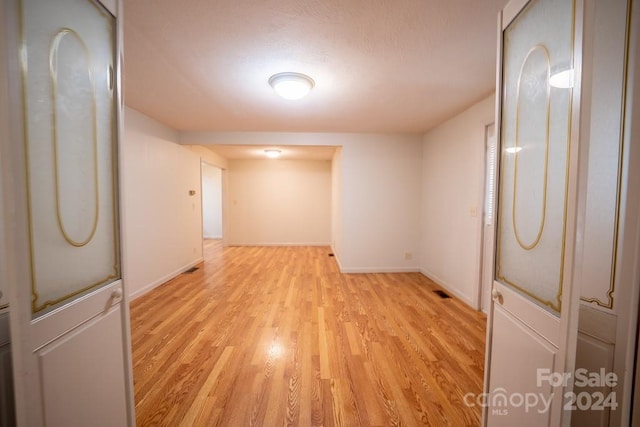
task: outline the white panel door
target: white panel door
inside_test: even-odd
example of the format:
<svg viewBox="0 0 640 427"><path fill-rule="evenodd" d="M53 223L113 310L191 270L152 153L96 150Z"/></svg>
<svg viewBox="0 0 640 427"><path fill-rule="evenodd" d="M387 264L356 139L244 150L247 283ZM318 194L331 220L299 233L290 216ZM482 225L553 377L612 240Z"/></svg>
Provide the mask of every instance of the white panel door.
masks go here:
<svg viewBox="0 0 640 427"><path fill-rule="evenodd" d="M16 391L17 424L28 426L121 426L134 425L128 315L128 305L121 278L118 189L118 145L120 105L119 23L116 17L118 9L112 2L107 7L95 0L11 0L2 3L2 24L5 34L1 63L7 74L8 95L2 99L9 117L9 140L1 146L3 172L9 176L2 186L2 220L7 238L5 260L9 296Z"/></svg>
<svg viewBox="0 0 640 427"><path fill-rule="evenodd" d="M486 404L487 426L557 426L567 422L570 414L564 410L563 394L571 389L556 379L572 371L576 345L578 294L572 280L575 234L578 145L577 138L581 50L581 5L572 0L513 0L501 11L499 22L500 67L498 75L499 112L497 118L500 148L495 264L487 355L488 378Z"/></svg>

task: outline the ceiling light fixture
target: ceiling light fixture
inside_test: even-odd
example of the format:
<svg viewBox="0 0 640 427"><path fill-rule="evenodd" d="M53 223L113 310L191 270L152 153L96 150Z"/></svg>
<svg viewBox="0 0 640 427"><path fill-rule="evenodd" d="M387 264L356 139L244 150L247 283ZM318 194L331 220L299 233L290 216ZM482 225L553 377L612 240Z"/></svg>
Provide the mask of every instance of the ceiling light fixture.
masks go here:
<svg viewBox="0 0 640 427"><path fill-rule="evenodd" d="M280 157L281 153L282 153L281 150L275 149L267 149L263 151L265 153L267 157L274 159Z"/></svg>
<svg viewBox="0 0 640 427"><path fill-rule="evenodd" d="M516 153L522 150L522 147L509 147L504 150L508 153Z"/></svg>
<svg viewBox="0 0 640 427"><path fill-rule="evenodd" d="M308 76L300 73L290 72L284 72L270 76L269 83L277 94L283 98L290 100L296 100L306 96L315 85L314 81Z"/></svg>

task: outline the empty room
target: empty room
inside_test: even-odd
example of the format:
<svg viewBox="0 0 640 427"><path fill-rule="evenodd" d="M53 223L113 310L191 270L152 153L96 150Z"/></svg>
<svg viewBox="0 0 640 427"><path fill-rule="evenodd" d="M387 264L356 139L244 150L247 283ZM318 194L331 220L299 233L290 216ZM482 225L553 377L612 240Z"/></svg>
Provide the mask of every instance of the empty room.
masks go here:
<svg viewBox="0 0 640 427"><path fill-rule="evenodd" d="M2 0L0 10L0 426L379 426L402 425L465 426L640 426L640 361L637 342L640 298L640 3L630 0L486 0L335 1Z"/></svg>

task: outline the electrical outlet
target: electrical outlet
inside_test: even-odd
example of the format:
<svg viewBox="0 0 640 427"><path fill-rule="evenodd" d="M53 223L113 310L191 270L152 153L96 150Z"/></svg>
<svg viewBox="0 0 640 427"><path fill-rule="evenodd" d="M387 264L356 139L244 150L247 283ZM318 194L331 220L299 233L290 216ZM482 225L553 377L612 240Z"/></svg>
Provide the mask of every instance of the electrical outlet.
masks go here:
<svg viewBox="0 0 640 427"><path fill-rule="evenodd" d="M413 256L412 252L405 252L404 255L405 260L410 260L414 257Z"/></svg>

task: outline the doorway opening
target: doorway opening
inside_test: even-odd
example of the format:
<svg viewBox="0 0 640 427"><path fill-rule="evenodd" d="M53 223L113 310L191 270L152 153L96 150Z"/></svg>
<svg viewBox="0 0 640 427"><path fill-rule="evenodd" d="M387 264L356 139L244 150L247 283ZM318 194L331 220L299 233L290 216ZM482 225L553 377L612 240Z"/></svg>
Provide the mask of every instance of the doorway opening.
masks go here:
<svg viewBox="0 0 640 427"><path fill-rule="evenodd" d="M222 169L202 161L201 168L201 173L202 177L201 181L202 207L202 220L203 224L202 228L204 240L210 239L219 240L223 239L223 173Z"/></svg>

